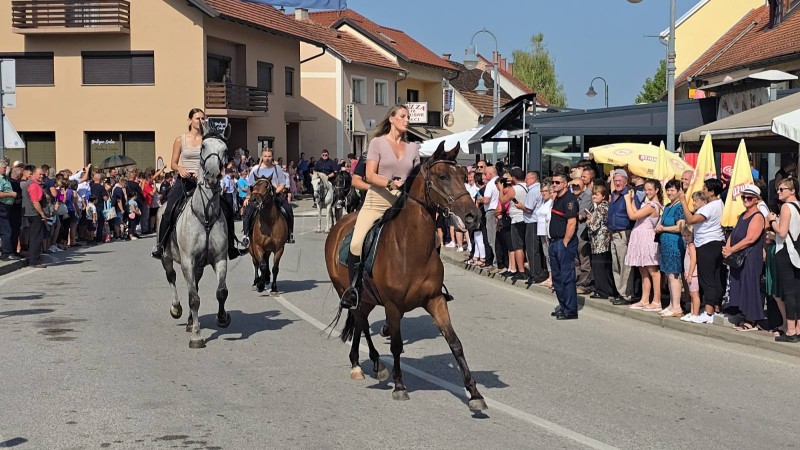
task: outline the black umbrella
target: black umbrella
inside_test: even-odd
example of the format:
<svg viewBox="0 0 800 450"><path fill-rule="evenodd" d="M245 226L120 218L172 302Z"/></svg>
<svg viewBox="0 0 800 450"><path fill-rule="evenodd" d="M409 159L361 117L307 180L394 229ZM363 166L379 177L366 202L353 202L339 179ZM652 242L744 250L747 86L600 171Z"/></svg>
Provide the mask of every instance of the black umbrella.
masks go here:
<svg viewBox="0 0 800 450"><path fill-rule="evenodd" d="M104 159L97 167L99 169L108 169L127 166L134 165L138 164L133 159L127 156L123 155L114 155Z"/></svg>

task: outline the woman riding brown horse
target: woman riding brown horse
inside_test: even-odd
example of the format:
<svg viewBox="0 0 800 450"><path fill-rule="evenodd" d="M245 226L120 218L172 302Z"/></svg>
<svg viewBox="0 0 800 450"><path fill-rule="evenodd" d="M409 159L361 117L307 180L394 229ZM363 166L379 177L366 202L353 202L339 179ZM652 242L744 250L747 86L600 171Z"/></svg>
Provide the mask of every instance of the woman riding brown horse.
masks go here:
<svg viewBox="0 0 800 450"><path fill-rule="evenodd" d="M414 169L402 187L403 194L384 218L395 216L384 225L377 247L374 266L371 275L365 272L360 302L357 309L348 310L348 316L340 338L345 342L352 339L350 355L352 379L364 379L359 363L359 349L360 337L363 332L369 347L369 356L379 381L388 378L388 372L381 362L370 336L368 316L376 305L384 305L393 354L394 400L408 400L408 394L402 380L399 357L403 351L400 323L404 314L419 307L425 308L445 338L461 370L470 397L468 405L471 410L482 410L487 408L465 359L462 345L452 326L447 303L442 293L444 268L436 248L435 213L450 211L459 216L470 230L478 224L478 210L464 187L465 169L454 162L460 150L459 146L446 153L443 142L431 158ZM348 269L339 263L339 248L344 237L354 226L356 214L350 214L335 225L328 236L325 247L326 263L330 278L340 296L350 285ZM330 327L335 327L341 315L341 308Z"/></svg>
<svg viewBox="0 0 800 450"><path fill-rule="evenodd" d="M277 282L280 261L289 235L287 222L279 210L278 204L274 200L276 189L272 182L272 177L259 178L252 188L251 198L253 199L256 210L255 218L253 223L249 249L255 269L255 276L253 285L258 292L263 292L270 279L269 256L274 253L270 295L278 295Z"/></svg>

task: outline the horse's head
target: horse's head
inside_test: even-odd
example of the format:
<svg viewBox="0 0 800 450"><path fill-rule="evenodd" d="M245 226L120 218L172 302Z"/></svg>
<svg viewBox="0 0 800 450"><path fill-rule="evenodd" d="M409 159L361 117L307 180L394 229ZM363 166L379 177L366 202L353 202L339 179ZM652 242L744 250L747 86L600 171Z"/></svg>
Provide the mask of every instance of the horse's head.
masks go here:
<svg viewBox="0 0 800 450"><path fill-rule="evenodd" d="M222 174L224 168L227 163L227 146L223 136L219 134L207 131L204 126L205 133L203 138L201 150L201 165L203 180L207 186L214 188L218 187Z"/></svg>
<svg viewBox="0 0 800 450"><path fill-rule="evenodd" d="M461 218L468 230L476 230L480 223L480 212L465 187L466 169L455 162L460 150L460 144L457 143L455 147L449 151L445 151L443 141L434 153L423 165L421 169L425 184L425 201L445 214L451 212Z"/></svg>
<svg viewBox="0 0 800 450"><path fill-rule="evenodd" d="M258 207L268 206L273 203L276 193L276 189L272 183L272 176L267 177L259 177L254 185L251 189L252 195L255 199L255 206Z"/></svg>
<svg viewBox="0 0 800 450"><path fill-rule="evenodd" d="M326 193L325 191L327 178L324 172L320 172L315 170L311 174L311 181L313 193L314 197L318 204L320 201L324 200Z"/></svg>

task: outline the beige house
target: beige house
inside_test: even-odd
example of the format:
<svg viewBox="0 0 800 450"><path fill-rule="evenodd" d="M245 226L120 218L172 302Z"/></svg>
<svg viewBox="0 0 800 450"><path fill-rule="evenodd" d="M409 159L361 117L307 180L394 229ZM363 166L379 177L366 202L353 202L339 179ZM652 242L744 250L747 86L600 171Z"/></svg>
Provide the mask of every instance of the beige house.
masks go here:
<svg viewBox="0 0 800 450"><path fill-rule="evenodd" d="M304 13L300 18L337 32L339 37L329 34L324 38L317 32L311 33L332 50L332 54L302 63L303 96L313 107L308 114L319 113L319 119L314 126L318 133L303 134L303 147L316 153L323 148L328 148L340 158L351 152L358 154L367 148L372 129L383 117L391 106L397 103L425 103L426 120L412 124L410 131L413 139L422 140L449 133L443 128L443 79L453 78L457 73L452 65L400 30L384 27L349 9L341 11ZM315 50L312 46L302 45L303 60L310 58ZM361 49L356 53L352 38L357 39Z"/></svg>
<svg viewBox="0 0 800 450"><path fill-rule="evenodd" d="M174 139L186 130L189 109L204 108L208 116L226 116L232 124L231 151L239 147L254 151L266 145L275 147L277 156L296 157L300 150L300 127L309 118L300 114L302 101L299 80L301 42L321 45L301 26L272 7L236 0L152 0L100 2L63 0L0 0L0 11L10 12L11 19L0 25L0 57L17 60L17 106L6 113L25 141L27 148L9 151L9 159L74 169L115 154L129 155L142 167L154 165L158 156L169 162ZM223 80L226 68L230 68L230 77Z"/></svg>

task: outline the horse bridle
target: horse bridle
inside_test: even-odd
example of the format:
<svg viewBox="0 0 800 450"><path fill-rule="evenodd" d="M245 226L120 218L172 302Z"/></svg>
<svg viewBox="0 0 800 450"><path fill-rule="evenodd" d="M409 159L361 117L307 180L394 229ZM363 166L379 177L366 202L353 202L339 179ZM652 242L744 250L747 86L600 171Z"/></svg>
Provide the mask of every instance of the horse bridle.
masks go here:
<svg viewBox="0 0 800 450"><path fill-rule="evenodd" d="M221 186L217 185L216 187L210 186L204 175L203 180L197 185L204 184L212 193L210 197L206 197L202 189L200 191L200 196L203 207L203 217L198 217L203 223L206 233L206 255L208 251L210 232L219 215L210 218L210 209L212 205L212 198L221 192ZM202 155L202 146L201 149L201 170L205 173L205 164L212 157L216 157L219 161L219 169L221 174L224 165L224 161L222 156L217 152L213 152L205 156ZM207 139L219 139L224 141L220 135L211 133L204 136L203 141Z"/></svg>
<svg viewBox="0 0 800 450"><path fill-rule="evenodd" d="M424 202L406 193L407 196L424 206L434 205L437 212L443 212L444 214L449 216L452 205L462 197L470 195L468 191L466 191L454 197L445 192L433 183L433 181L428 178L428 173L431 168L437 164L447 164L455 166L457 165L454 161L446 160L437 160L429 164L424 165L421 170L422 175L425 185L424 198ZM433 191L443 198L447 202L447 206L443 206L437 202L433 201L430 194L431 189Z"/></svg>
<svg viewBox="0 0 800 450"><path fill-rule="evenodd" d="M273 203L277 194L274 185L269 181L263 177L256 180L256 185L262 181L269 186L266 190L271 192L270 196L273 198ZM263 208L264 202L264 198L267 194L266 192L264 193L258 194L258 202L254 206L258 214Z"/></svg>

